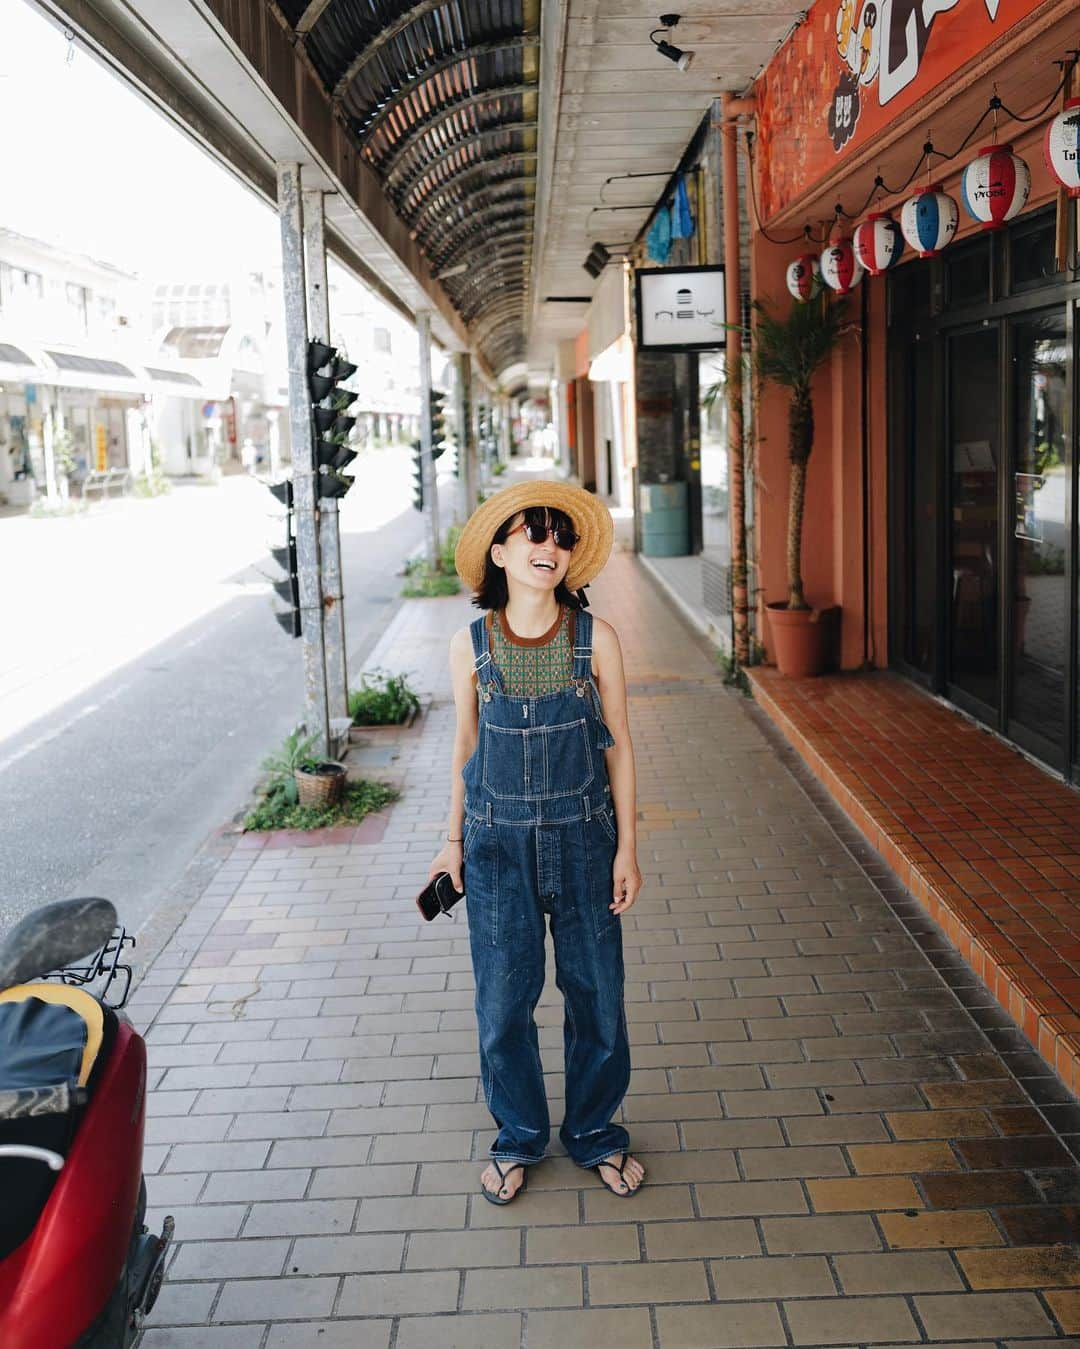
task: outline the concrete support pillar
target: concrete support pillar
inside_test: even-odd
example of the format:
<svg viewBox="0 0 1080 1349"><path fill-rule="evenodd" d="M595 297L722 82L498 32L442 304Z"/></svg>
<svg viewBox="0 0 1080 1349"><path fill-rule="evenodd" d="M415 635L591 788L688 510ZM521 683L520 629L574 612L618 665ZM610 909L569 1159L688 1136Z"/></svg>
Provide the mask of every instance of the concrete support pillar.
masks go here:
<svg viewBox="0 0 1080 1349"><path fill-rule="evenodd" d="M51 390L47 392L45 386L39 386L39 396L42 401L42 443L45 471L47 499L50 505L57 505L60 501L56 470L54 446L55 426L55 414Z"/></svg>
<svg viewBox="0 0 1080 1349"><path fill-rule="evenodd" d="M476 505L477 497L477 469L476 446L473 423L471 354L467 351L455 355L457 404L458 452L463 498L463 520L469 517Z"/></svg>
<svg viewBox="0 0 1080 1349"><path fill-rule="evenodd" d="M348 724L347 695L348 691L346 643L339 519L339 499L319 500L318 520L323 606L323 632L328 712L335 740L345 741ZM302 196L307 304L310 338L330 344L330 326L325 227L324 192L304 191Z"/></svg>
<svg viewBox="0 0 1080 1349"><path fill-rule="evenodd" d="M423 478L424 510L427 525L426 538L426 553L428 564L433 570L438 566L440 551L440 537L438 513L437 480L432 442L433 435L430 398L432 386L430 347L430 312L420 311L416 316L419 347L421 450L421 462Z"/></svg>
<svg viewBox="0 0 1080 1349"><path fill-rule="evenodd" d="M293 468L293 495L296 523L297 564L305 681L305 723L308 733L317 736L316 751L327 758L332 751L325 673L322 596L314 470L314 436L307 376L308 337L300 165L280 163L277 168L277 195L282 247L283 296L285 311L289 398L289 418Z"/></svg>

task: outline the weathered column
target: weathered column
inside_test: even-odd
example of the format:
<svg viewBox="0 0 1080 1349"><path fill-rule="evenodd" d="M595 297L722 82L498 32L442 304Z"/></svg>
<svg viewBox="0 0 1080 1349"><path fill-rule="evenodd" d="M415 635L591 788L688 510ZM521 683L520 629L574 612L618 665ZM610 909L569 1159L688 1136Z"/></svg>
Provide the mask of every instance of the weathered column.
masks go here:
<svg viewBox="0 0 1080 1349"><path fill-rule="evenodd" d="M438 566L440 550L436 469L433 456L431 404L430 315L428 311L419 311L416 316L419 345L421 461L425 519L428 527L426 533L426 554L429 567L434 569Z"/></svg>
<svg viewBox="0 0 1080 1349"><path fill-rule="evenodd" d="M456 372L458 443L458 453L464 502L464 519L468 518L476 506L477 494L477 477L476 444L473 425L472 390L471 379L471 354L467 351L456 354L455 359Z"/></svg>
<svg viewBox="0 0 1080 1349"><path fill-rule="evenodd" d="M721 140L722 202L725 276L725 313L727 325L725 363L727 383L728 445L730 495L731 571L734 656L739 665L749 664L749 611L745 514L745 474L743 432L744 383L741 333L740 266L739 210L736 114L732 95L723 93L720 100L720 123L717 129L714 102L713 131L719 130Z"/></svg>
<svg viewBox="0 0 1080 1349"><path fill-rule="evenodd" d="M296 521L297 565L305 680L305 723L308 733L318 736L316 747L321 756L330 756L331 742L325 672L323 613L314 471L314 436L307 375L308 336L302 218L301 173L299 164L279 164L277 170L277 194L282 246L283 294L285 310L289 398L289 414L293 469L293 499Z"/></svg>
<svg viewBox="0 0 1080 1349"><path fill-rule="evenodd" d="M337 740L347 734L347 663L338 499L328 498L317 501L323 608L323 632L328 710L332 731ZM302 194L306 274L307 306L311 338L331 344L325 236L324 192L309 189Z"/></svg>

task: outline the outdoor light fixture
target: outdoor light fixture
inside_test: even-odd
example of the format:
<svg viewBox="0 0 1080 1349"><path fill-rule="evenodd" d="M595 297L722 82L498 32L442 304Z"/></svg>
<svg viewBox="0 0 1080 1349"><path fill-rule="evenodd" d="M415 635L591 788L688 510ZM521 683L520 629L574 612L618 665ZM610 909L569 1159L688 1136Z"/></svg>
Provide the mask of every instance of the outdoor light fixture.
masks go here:
<svg viewBox="0 0 1080 1349"><path fill-rule="evenodd" d="M684 72L688 70L694 57L694 51L685 51L671 44L663 39L658 40L656 34L662 32L669 32L679 23L680 15L670 13L659 16L660 27L650 32L650 38L659 53L674 63L680 71Z"/></svg>
<svg viewBox="0 0 1080 1349"><path fill-rule="evenodd" d="M588 274L594 278L598 277L604 269L611 256L604 244L597 242L593 246L583 265Z"/></svg>

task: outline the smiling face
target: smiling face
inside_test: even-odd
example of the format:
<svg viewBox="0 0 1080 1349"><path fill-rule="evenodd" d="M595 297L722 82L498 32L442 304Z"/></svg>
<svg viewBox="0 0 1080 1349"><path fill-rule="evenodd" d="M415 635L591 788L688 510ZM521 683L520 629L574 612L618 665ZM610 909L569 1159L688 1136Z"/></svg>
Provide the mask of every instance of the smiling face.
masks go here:
<svg viewBox="0 0 1080 1349"><path fill-rule="evenodd" d="M491 557L495 565L503 569L509 585L520 585L529 589L553 592L566 576L572 556L571 552L556 546L551 532L552 528L573 529L570 521L563 513L542 508L531 508L515 515L501 527L491 548ZM524 529L525 523L548 526L547 536L541 544L530 541Z"/></svg>

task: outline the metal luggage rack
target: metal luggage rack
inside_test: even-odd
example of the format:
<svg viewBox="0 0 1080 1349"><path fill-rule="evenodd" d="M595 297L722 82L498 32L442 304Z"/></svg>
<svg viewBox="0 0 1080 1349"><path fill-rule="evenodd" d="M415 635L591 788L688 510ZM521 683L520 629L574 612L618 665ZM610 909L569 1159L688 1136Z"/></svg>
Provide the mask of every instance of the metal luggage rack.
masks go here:
<svg viewBox="0 0 1080 1349"><path fill-rule="evenodd" d="M89 990L103 1005L113 1010L121 1009L126 1003L131 989L132 967L121 960L124 950L135 946L135 938L127 933L123 925L118 925L106 943L83 964L76 964L57 971L49 977L66 985L81 987L93 985ZM113 993L113 985L122 982L122 994L117 998Z"/></svg>

